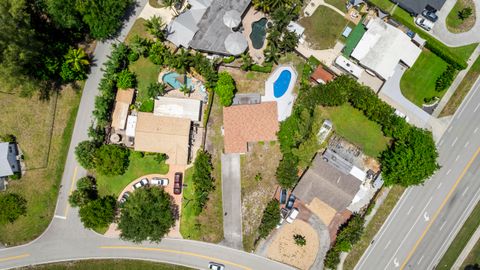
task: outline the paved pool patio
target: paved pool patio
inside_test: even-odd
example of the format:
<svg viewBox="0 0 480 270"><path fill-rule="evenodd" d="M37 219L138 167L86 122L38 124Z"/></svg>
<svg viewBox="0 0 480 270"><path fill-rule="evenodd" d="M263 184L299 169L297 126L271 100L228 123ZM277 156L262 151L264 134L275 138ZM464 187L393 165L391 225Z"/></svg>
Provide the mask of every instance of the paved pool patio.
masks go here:
<svg viewBox="0 0 480 270"><path fill-rule="evenodd" d="M278 121L282 121L291 115L292 110L295 97L293 93L293 89L295 84L298 77L297 73L293 67L289 65L284 65L276 68L275 70L265 82L265 96L261 97L262 102L273 101L277 101ZM286 91L283 95L279 97L275 97L274 92L274 84L278 79L281 73L286 70L291 72L291 76L290 81L288 87Z"/></svg>

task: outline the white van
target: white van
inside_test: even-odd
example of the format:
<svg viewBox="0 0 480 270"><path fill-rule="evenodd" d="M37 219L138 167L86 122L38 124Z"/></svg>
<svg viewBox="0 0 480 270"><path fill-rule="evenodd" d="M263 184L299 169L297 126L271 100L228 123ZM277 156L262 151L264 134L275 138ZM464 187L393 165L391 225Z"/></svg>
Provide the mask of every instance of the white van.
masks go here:
<svg viewBox="0 0 480 270"><path fill-rule="evenodd" d="M429 31L433 28L434 24L433 22L429 20L422 17L418 17L415 21L416 24L428 31Z"/></svg>
<svg viewBox="0 0 480 270"><path fill-rule="evenodd" d="M299 213L299 212L297 208L293 208L290 213L288 217L287 216L286 221L289 223L293 223L293 222L297 217Z"/></svg>

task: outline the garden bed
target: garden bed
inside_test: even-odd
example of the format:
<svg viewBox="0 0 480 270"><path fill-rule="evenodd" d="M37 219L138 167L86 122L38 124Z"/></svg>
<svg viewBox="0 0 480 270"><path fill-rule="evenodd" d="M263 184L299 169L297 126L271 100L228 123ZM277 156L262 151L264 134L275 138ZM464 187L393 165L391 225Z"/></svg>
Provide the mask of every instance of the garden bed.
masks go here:
<svg viewBox="0 0 480 270"><path fill-rule="evenodd" d="M446 19L446 25L448 30L453 33L459 33L466 32L472 29L475 24L476 19L475 12L475 4L473 0L458 0L448 15ZM462 20L459 15L460 12L466 8L472 8L472 14L467 18Z"/></svg>

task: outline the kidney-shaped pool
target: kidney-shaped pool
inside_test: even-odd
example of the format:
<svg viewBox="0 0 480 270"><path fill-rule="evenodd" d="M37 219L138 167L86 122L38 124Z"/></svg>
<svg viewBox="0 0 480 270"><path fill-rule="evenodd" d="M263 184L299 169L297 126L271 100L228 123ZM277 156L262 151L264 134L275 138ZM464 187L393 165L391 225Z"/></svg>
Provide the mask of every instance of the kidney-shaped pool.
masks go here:
<svg viewBox="0 0 480 270"><path fill-rule="evenodd" d="M278 98L283 96L288 89L289 87L292 75L290 70L283 70L275 81L273 85L274 91L274 97Z"/></svg>

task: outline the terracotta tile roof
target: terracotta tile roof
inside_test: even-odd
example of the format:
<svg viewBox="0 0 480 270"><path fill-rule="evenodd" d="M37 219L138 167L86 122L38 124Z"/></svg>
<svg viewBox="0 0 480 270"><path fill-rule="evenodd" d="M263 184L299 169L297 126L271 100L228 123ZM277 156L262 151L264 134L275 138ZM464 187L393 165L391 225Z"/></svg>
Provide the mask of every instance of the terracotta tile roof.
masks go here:
<svg viewBox="0 0 480 270"><path fill-rule="evenodd" d="M319 80L320 80L326 83L334 79L334 75L326 70L320 65L317 68L311 75L311 80L312 78L315 82L319 82Z"/></svg>
<svg viewBox="0 0 480 270"><path fill-rule="evenodd" d="M265 102L265 103L245 105L237 105L223 108L224 140L224 149L225 153L243 153L247 152L247 142L270 141L274 141L277 139L276 134L279 129L279 125L277 115L277 106L276 102Z"/></svg>

